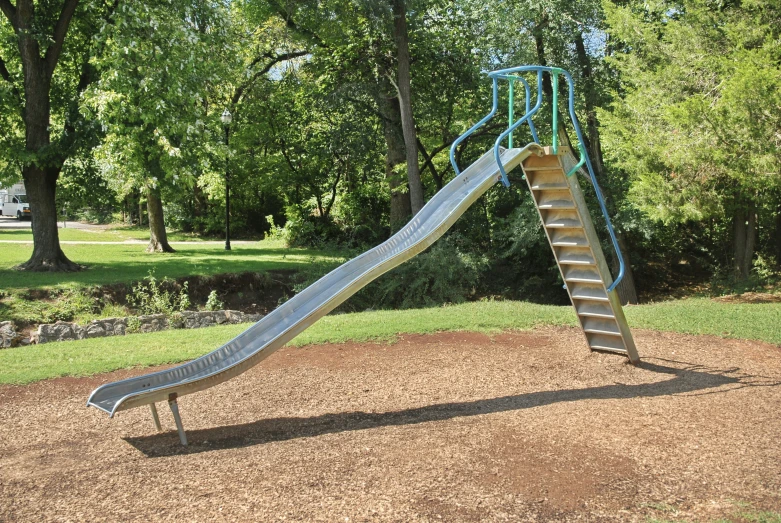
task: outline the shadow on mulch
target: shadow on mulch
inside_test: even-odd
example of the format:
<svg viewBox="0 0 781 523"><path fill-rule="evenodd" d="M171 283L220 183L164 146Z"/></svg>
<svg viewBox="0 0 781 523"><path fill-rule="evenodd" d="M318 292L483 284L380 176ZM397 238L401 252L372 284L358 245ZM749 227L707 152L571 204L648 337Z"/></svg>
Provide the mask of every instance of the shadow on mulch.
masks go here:
<svg viewBox="0 0 781 523"><path fill-rule="evenodd" d="M741 373L739 368L709 369L704 366L653 357L658 361L688 365L682 369L643 361L637 367L659 374L673 375L671 380L633 385L618 384L567 390L545 391L464 402L446 403L383 413L353 412L335 413L303 418L291 417L264 419L245 424L187 431L189 447L180 446L177 432L167 432L149 436L123 438L148 457L163 457L258 445L271 442L383 427L409 425L472 416L519 410L558 403L584 400L627 399L637 397L656 397L701 391L705 394L721 393L746 387L775 387L781 384L766 377ZM712 390L726 385L738 385L725 390Z"/></svg>

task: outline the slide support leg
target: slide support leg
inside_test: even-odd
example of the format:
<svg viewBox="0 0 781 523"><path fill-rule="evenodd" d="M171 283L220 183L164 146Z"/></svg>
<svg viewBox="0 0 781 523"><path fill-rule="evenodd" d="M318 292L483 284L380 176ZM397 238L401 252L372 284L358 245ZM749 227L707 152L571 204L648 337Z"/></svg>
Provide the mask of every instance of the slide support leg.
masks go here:
<svg viewBox="0 0 781 523"><path fill-rule="evenodd" d="M186 447L188 444L185 432L182 423L178 407L176 394L171 394L169 397L168 403L174 417L181 444Z"/></svg>
<svg viewBox="0 0 781 523"><path fill-rule="evenodd" d="M154 403L149 404L149 405L153 420L155 426L158 431L162 430L158 414L156 407Z"/></svg>

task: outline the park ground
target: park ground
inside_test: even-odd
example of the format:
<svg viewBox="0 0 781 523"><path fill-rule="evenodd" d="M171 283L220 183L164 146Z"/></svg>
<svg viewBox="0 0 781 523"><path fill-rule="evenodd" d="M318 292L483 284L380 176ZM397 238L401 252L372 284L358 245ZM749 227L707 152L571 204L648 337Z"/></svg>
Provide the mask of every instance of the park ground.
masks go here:
<svg viewBox="0 0 781 523"><path fill-rule="evenodd" d="M159 404L164 432L156 432L147 409L124 410L113 419L84 405L90 392L99 385L198 357L239 333L245 326L151 333L0 350L0 521L500 521L781 522L781 306L777 295L758 294L716 299L698 297L626 308L643 362L629 366L623 357L588 352L571 308L492 300L426 309L330 315L241 377L179 400L190 446L180 447L170 412ZM334 265L343 254L284 249L266 242L241 244L230 254L213 245L191 242L172 255L149 257L125 237L134 231L73 231L74 236L93 234L116 245L65 244L66 254L91 268L71 275L22 274L9 268L30 253L28 244L0 250L0 274L6 283L3 313L30 311L20 306L37 293L82 290L142 278L153 265L161 276L213 275L251 270L296 270L314 264Z"/></svg>
<svg viewBox="0 0 781 523"><path fill-rule="evenodd" d="M284 348L242 376L207 391L179 399L191 446L180 447L170 413L161 411L164 433L156 433L146 408L122 412L113 419L83 405L89 392L101 383L147 372L137 368L83 378L59 378L25 386L7 385L0 387L0 521L273 521L778 521L781 499L781 421L777 408L781 398L781 348L769 343L637 330L635 334L643 362L635 368L618 356L588 353L579 330L567 327L545 327L532 330L489 334L461 332L401 336L393 342L323 344Z"/></svg>

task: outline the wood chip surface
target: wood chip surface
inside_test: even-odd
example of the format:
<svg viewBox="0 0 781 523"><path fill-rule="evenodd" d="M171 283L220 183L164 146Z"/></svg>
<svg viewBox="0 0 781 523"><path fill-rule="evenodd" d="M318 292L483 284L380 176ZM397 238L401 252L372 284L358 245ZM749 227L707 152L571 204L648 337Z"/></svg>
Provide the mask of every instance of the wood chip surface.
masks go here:
<svg viewBox="0 0 781 523"><path fill-rule="evenodd" d="M26 386L0 386L0 521L645 521L650 518L707 522L734 515L748 502L754 510L781 510L781 348L764 343L635 330L636 342L643 362L635 368L619 356L589 353L579 330L564 327L491 335L460 333L403 336L397 343L323 345L283 349L242 376L212 389L180 398L179 403L190 446L180 447L168 405L157 404L164 432L156 433L148 408L120 412L114 419L84 405L91 390L100 384L150 371L122 371L90 378L62 378Z"/></svg>

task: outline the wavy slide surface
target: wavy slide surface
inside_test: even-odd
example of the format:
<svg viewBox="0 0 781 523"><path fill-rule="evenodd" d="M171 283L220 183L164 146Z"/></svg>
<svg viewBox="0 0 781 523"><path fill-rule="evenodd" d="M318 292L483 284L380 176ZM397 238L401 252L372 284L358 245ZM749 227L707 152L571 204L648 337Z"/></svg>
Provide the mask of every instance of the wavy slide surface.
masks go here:
<svg viewBox="0 0 781 523"><path fill-rule="evenodd" d="M418 254L435 242L477 199L500 180L499 168L492 149L441 189L406 226L385 242L338 267L286 302L223 346L191 362L169 369L104 385L93 391L86 403L113 415L119 411L167 400L209 388L237 376L267 357L374 279ZM503 150L500 157L506 172L515 167L532 154L539 154L541 150L535 143L524 148Z"/></svg>

